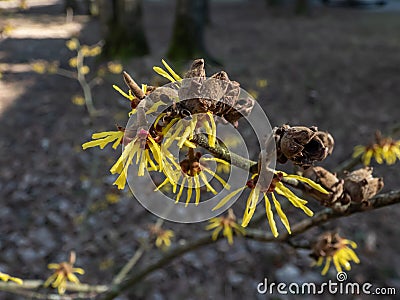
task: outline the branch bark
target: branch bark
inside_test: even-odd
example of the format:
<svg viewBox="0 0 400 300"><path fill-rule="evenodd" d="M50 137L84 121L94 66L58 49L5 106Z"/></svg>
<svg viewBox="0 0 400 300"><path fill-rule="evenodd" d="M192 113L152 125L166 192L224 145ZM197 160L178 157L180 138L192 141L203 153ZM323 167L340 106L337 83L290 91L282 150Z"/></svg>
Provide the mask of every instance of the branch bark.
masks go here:
<svg viewBox="0 0 400 300"><path fill-rule="evenodd" d="M385 194L378 195L370 199L370 206L366 207L360 204L352 204L347 211L340 213L328 208L326 208L315 214L312 218L305 219L292 226L292 234L285 233L276 238L270 233L254 229L246 229L246 238L264 242L285 242L292 237L302 233L313 227L327 222L332 219L348 216L356 213L368 211L395 204L400 202L400 190L396 190ZM130 288L145 278L149 274L158 269L163 267L169 263L174 259L188 252L209 244L214 242L211 237L211 235L207 235L196 240L192 243L177 247L166 254L160 259L139 272L133 275L119 285L112 286L102 299L105 300L109 300L114 298L124 291ZM221 234L217 239L222 239Z"/></svg>

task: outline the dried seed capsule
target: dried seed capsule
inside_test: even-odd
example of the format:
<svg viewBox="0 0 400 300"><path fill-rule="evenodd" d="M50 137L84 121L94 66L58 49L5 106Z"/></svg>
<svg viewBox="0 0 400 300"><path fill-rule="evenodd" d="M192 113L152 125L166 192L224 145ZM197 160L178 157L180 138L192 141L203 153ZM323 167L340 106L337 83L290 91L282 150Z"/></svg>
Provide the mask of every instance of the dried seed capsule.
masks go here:
<svg viewBox="0 0 400 300"><path fill-rule="evenodd" d="M327 133L318 131L317 127L310 127L298 126L292 127L288 125L283 125L274 129L274 135L277 146L277 154L278 162L283 163L290 159L292 162L305 168L309 167L316 161L321 161L326 158L333 148L333 137Z"/></svg>
<svg viewBox="0 0 400 300"><path fill-rule="evenodd" d="M344 186L346 193L348 193L352 201L357 202L366 202L375 195L383 188L384 184L382 178L376 178L372 176L373 168L371 167L365 167L346 174L346 176L344 179Z"/></svg>

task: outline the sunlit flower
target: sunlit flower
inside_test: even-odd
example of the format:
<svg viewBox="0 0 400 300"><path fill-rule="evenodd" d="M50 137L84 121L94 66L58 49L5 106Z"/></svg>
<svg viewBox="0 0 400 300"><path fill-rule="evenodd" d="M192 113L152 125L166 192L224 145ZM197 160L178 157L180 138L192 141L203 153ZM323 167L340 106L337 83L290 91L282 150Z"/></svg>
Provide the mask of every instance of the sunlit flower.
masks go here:
<svg viewBox="0 0 400 300"><path fill-rule="evenodd" d="M155 225L150 226L149 231L150 229L150 234L155 237L155 245L159 248L166 249L164 248L169 248L171 245L171 240L174 236L174 232L171 230L167 230L163 229L159 226L157 224Z"/></svg>
<svg viewBox="0 0 400 300"><path fill-rule="evenodd" d="M27 1L25 0L20 0L19 7L21 10L27 10L28 8Z"/></svg>
<svg viewBox="0 0 400 300"><path fill-rule="evenodd" d="M209 222L210 224L206 226L206 230L213 230L212 235L212 239L215 241L218 237L219 233L222 231L223 236L227 239L228 242L231 246L233 243L233 235L245 235L245 229L236 222L236 217L234 214L232 209L229 209L227 217L218 217L210 219Z"/></svg>
<svg viewBox="0 0 400 300"><path fill-rule="evenodd" d="M80 47L78 39L74 38L71 39L66 42L66 44L67 48L72 51L78 49L79 45Z"/></svg>
<svg viewBox="0 0 400 300"><path fill-rule="evenodd" d="M16 283L21 285L22 283L23 285L23 280L19 278L13 277L7 274L0 272L0 280L7 282L8 281L12 281Z"/></svg>
<svg viewBox="0 0 400 300"><path fill-rule="evenodd" d="M75 68L77 67L77 57L72 57L74 58L69 59L68 63L70 67Z"/></svg>
<svg viewBox="0 0 400 300"><path fill-rule="evenodd" d="M390 137L385 138L381 136L380 132L377 132L375 138L375 142L371 144L366 146L358 145L354 147L353 157L360 157L364 165L370 165L372 157L374 158L378 164L386 163L387 165L391 165L395 163L398 158L400 161L400 140L394 140Z"/></svg>
<svg viewBox="0 0 400 300"><path fill-rule="evenodd" d="M197 146L190 141L193 137L196 129L200 127L204 129L208 137L208 142L211 147L215 147L216 139L216 124L213 116L209 111L208 113L199 117L196 115L191 116L190 120L176 118L170 121L169 124L162 129L162 134L164 137L164 144L166 148L169 148L172 143L176 141L179 148L185 146L193 148ZM162 112L156 120L155 124L166 114ZM175 125L174 129L170 130L173 125Z"/></svg>
<svg viewBox="0 0 400 300"><path fill-rule="evenodd" d="M112 73L114 74L118 74L122 73L123 69L123 66L119 63L111 62L110 61L107 65L108 70Z"/></svg>
<svg viewBox="0 0 400 300"><path fill-rule="evenodd" d="M80 49L80 53L81 52L83 56L90 56L90 52L91 50L89 46L87 45L82 45Z"/></svg>
<svg viewBox="0 0 400 300"><path fill-rule="evenodd" d="M76 259L75 253L71 251L70 257L68 262L54 263L49 264L47 268L55 270L53 274L44 282L44 287L52 286L53 288L57 288L59 294L64 294L66 290L66 286L68 281L69 281L75 284L79 284L80 282L75 273L82 275L84 274L84 270L81 268L74 268L74 264Z"/></svg>
<svg viewBox="0 0 400 300"><path fill-rule="evenodd" d="M345 239L341 237L336 233L332 233L328 232L320 236L317 241L313 248L313 253L310 255L317 261L313 264L319 267L323 265L325 260L325 264L321 272L322 275L326 275L329 269L332 261L335 268L338 273L342 272L342 267L347 271L351 270L350 262L354 261L353 262L357 264L361 262L360 261L353 249L357 248L357 244L351 240Z"/></svg>
<svg viewBox="0 0 400 300"><path fill-rule="evenodd" d="M80 95L77 95L73 96L71 100L73 104L78 105L76 106L81 106L85 105L85 101L84 97L83 97Z"/></svg>
<svg viewBox="0 0 400 300"><path fill-rule="evenodd" d="M154 66L153 69L156 73L164 77L172 82L179 81L183 80L182 79L163 59L162 62L167 71L166 71L160 67Z"/></svg>
<svg viewBox="0 0 400 300"><path fill-rule="evenodd" d="M100 54L101 54L102 49L101 46L97 45L92 47L91 47L88 52L86 56L96 56Z"/></svg>
<svg viewBox="0 0 400 300"><path fill-rule="evenodd" d="M0 36L4 36L3 37L7 36L14 30L14 26L12 26L12 25L8 23L6 24L2 26L4 27L0 28Z"/></svg>
<svg viewBox="0 0 400 300"><path fill-rule="evenodd" d="M31 64L31 67L33 71L39 74L43 74L47 72L46 71L47 66L46 62L40 61L38 61Z"/></svg>
<svg viewBox="0 0 400 300"><path fill-rule="evenodd" d="M218 162L216 169L216 173L222 173L229 174L231 170L231 166L229 164L219 163Z"/></svg>
<svg viewBox="0 0 400 300"><path fill-rule="evenodd" d="M258 184L259 176L258 174L254 174L251 179L247 182L246 186L240 188L232 192L222 199L212 210L217 210L223 206L233 197L240 192L247 188L251 190L247 200L246 206L241 225L245 228L247 226L253 216L261 194L264 198L267 218L272 232L275 237L279 236L273 214L270 200L268 196L270 194L278 216L288 232L291 233L290 225L286 216L281 207L281 206L274 193L276 193L287 198L292 205L303 210L303 212L309 216L313 216L313 212L306 206L307 202L306 200L300 198L284 185L282 181L283 178L290 179L295 179L308 184L313 188L325 194L329 193L318 184L307 178L297 175L290 175L280 171L275 171L275 173L269 187L263 187Z"/></svg>
<svg viewBox="0 0 400 300"><path fill-rule="evenodd" d="M87 142L82 145L83 150L84 150L88 148L99 146L101 150L102 149L108 144L112 142L114 142L112 148L116 149L121 142L124 135L124 130L125 129L121 128L117 131L108 131L96 133L92 134L92 141Z"/></svg>
<svg viewBox="0 0 400 300"><path fill-rule="evenodd" d="M229 190L230 188L226 181L213 171L206 166L206 161L211 160L222 163L228 163L216 158L201 158L201 153L197 152L195 154L193 148L189 148L187 158L177 164L171 154L163 155L164 160L169 160L170 164L164 162L163 171L167 178L155 189L158 190L165 186L168 183L172 185L173 194L177 192L177 186L180 185L179 191L178 191L175 202L178 203L182 195L186 185L186 206L188 205L192 197L194 190L195 196L195 203L197 206L200 202L200 198L202 183L206 186L207 190L216 195L217 193L214 187L210 184L206 174L207 173L217 180L225 189ZM167 149L162 151L168 153ZM172 168L176 166L176 170Z"/></svg>
<svg viewBox="0 0 400 300"><path fill-rule="evenodd" d="M84 66L80 67L79 72L84 75L88 74L90 72L90 68L86 65L82 65Z"/></svg>
<svg viewBox="0 0 400 300"><path fill-rule="evenodd" d="M159 165L162 164L161 160L161 154L160 147L149 133L149 132L143 129L139 129L137 133L136 137L131 140L125 147L122 154L117 161L110 170L111 174L120 174L114 184L118 186L118 189L122 189L125 187L128 169L130 164L132 164L134 158L136 155L136 163L138 166L138 176L144 176L145 169L147 169L149 164L152 170L157 170L157 167L150 155L151 152L155 160Z"/></svg>

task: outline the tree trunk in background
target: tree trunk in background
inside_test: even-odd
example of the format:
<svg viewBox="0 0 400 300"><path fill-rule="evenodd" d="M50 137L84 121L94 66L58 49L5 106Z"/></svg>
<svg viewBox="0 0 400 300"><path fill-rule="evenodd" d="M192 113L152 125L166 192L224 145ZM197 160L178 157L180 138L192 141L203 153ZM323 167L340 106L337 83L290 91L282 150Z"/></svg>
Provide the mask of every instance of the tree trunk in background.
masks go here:
<svg viewBox="0 0 400 300"><path fill-rule="evenodd" d="M310 9L308 0L296 0L295 13L300 15L304 15L309 14L309 9Z"/></svg>
<svg viewBox="0 0 400 300"><path fill-rule="evenodd" d="M142 0L100 0L99 11L102 27L103 36L105 43L103 51L104 56L108 58L127 58L137 56L142 56L149 53L149 49L144 30L142 18Z"/></svg>
<svg viewBox="0 0 400 300"><path fill-rule="evenodd" d="M186 63L186 61L201 57L207 60L216 63L216 61L209 56L205 48L204 35L204 30L207 19L207 0L176 0L176 7L175 18L172 37L167 55L168 58L178 64Z"/></svg>

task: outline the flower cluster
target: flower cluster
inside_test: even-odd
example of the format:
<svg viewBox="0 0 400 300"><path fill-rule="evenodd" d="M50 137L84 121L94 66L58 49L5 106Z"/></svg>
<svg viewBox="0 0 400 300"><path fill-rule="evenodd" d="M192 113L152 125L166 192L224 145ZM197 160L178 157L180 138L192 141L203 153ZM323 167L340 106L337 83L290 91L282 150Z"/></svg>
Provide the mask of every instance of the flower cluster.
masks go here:
<svg viewBox="0 0 400 300"><path fill-rule="evenodd" d="M209 166L210 160L218 164L220 173L231 168L230 161L219 157L205 158L198 146L198 136L204 136L208 147L212 149L222 146L217 138L217 125L231 124L237 128L239 118L250 114L255 100L241 94L239 83L230 80L227 74L222 71L206 78L203 58L194 61L189 71L182 78L163 60L164 68L154 67L155 72L172 82L168 85L158 88L144 84L140 87L127 72L123 72L124 80L129 89L127 92L114 84L114 89L130 101L130 113L135 122L129 122L126 129L115 131L108 131L93 134L93 140L83 144L83 149L98 146L102 148L112 142L114 150L121 143L123 147L122 154L110 170L112 174L120 174L114 183L120 189L125 188L129 167L134 164L138 167L136 176L143 176L148 172L161 172L165 177L157 186L157 190L170 186L177 203L184 197L187 206L193 198L196 205L200 204L202 192L218 193L217 187L221 190L230 190L230 185ZM248 188L250 192L247 202L241 226L246 227L254 214L260 195L264 198L267 218L274 236L279 236L274 218L272 204L287 231L291 232L289 222L275 194L286 197L292 205L300 209L310 217L314 213L306 206L307 201L298 197L284 184L285 180L297 180L322 193L329 193L310 179L297 175L291 175L280 171L275 173L271 185L264 186L259 183L264 181L263 174L257 173L252 176L246 185L235 190L225 197L215 206L214 210L221 208L240 192ZM280 152L286 154L286 159L305 165L325 158L333 149L333 140L329 134L319 131L315 128L291 127L286 125L275 131L275 139L280 146ZM289 149L292 141L298 141L298 150L289 155L285 149ZM171 153L172 146L180 150L184 157L176 156ZM214 121L218 116L219 122Z"/></svg>
<svg viewBox="0 0 400 300"><path fill-rule="evenodd" d="M359 263L360 261L353 249L357 248L357 244L350 240L340 237L338 233L327 232L318 237L316 242L313 247L311 256L315 259L314 265L321 267L325 260L325 264L321 272L322 275L326 275L329 269L332 261L337 273L342 272L342 266L345 270L349 271L351 268L350 262Z"/></svg>
<svg viewBox="0 0 400 300"><path fill-rule="evenodd" d="M207 167L207 160L213 160L221 164L228 164L227 162L217 159L200 159L202 155L200 152L194 152L196 145L190 141L196 133L202 129L207 136L211 147L216 145L216 126L212 111L205 111L200 115L193 113L193 109L189 109L188 104L183 101L179 101L180 97L176 94L175 105L166 109L159 114L152 125L136 124L138 128L131 128L117 131L111 131L96 133L92 136L93 140L83 144L83 149L98 146L102 149L112 141L114 150L121 142L124 146L123 153L110 170L112 174L120 174L114 183L120 190L125 187L128 169L135 157L138 170L137 176L144 176L146 170L164 172L165 180L159 185L158 189L167 184L171 184L173 192L177 193L176 198L177 203L183 194L185 185L187 185L186 198L187 204L195 193L195 204L200 203L200 190L203 184L212 194L217 194L216 189L210 185L208 176L219 181L224 188L229 188L224 179ZM167 104L165 98L169 96L174 99L173 88L167 91L161 87L158 92L154 87L143 84L140 88L129 75L124 71L124 79L129 89L127 93L116 85L112 87L131 102L131 110L129 115L135 114L138 120L146 119L146 116L157 111L160 106ZM166 70L159 67L153 67L156 72L174 83L183 83L183 79L163 60L163 64ZM169 149L174 143L181 149L187 152L186 158L178 162ZM204 67L204 60L201 65L193 64L191 71L198 70ZM176 189L180 184L180 190Z"/></svg>
<svg viewBox="0 0 400 300"><path fill-rule="evenodd" d="M74 265L76 258L75 253L71 251L70 257L68 262L54 263L49 264L47 268L54 270L54 273L45 281L44 286L45 287L51 286L58 289L59 294L64 294L66 290L67 282L71 282L75 284L79 284L80 282L75 273L82 275L86 272L81 268L75 268Z"/></svg>
<svg viewBox="0 0 400 300"><path fill-rule="evenodd" d="M396 160L400 160L400 140L394 140L390 137L383 137L378 131L375 136L375 141L367 146L359 145L354 147L353 157L361 157L362 162L366 166L370 165L372 157L377 163L380 164L387 163L385 164L390 165L395 164Z"/></svg>

